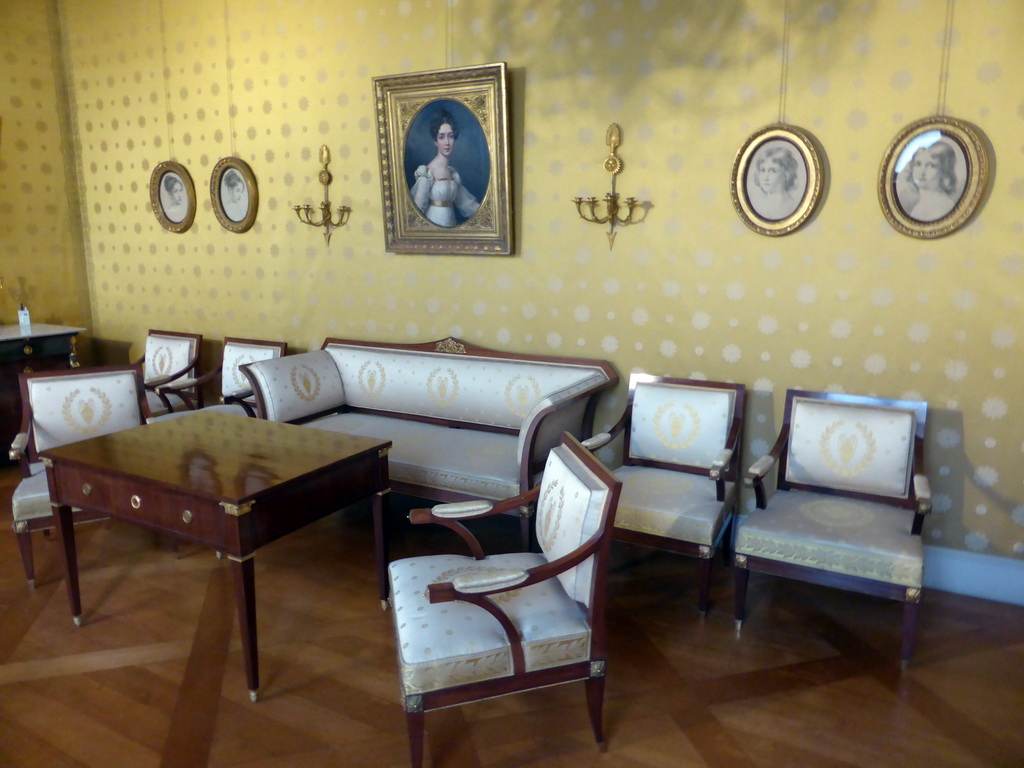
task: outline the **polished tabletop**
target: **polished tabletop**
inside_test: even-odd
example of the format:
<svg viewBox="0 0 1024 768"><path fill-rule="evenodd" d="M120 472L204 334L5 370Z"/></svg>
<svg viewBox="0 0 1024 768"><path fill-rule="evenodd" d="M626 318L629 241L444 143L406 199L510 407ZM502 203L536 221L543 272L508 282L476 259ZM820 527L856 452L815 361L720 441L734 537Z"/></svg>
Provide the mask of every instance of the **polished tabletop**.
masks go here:
<svg viewBox="0 0 1024 768"><path fill-rule="evenodd" d="M240 504L258 497L262 491L283 485L336 463L340 464L370 452L377 453L390 446L390 441L356 436L230 414L200 411L179 417L159 420L150 424L49 449L42 455L68 465L78 465L114 471L215 501Z"/></svg>

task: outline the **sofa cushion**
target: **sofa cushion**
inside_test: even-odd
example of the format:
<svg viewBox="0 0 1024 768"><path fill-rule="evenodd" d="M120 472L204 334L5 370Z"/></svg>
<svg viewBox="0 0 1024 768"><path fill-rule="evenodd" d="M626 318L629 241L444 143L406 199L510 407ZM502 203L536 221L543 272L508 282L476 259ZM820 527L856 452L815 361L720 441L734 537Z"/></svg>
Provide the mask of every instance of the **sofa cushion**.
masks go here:
<svg viewBox="0 0 1024 768"><path fill-rule="evenodd" d="M308 422L307 426L355 435L391 440L393 445L389 455L389 475L395 481L462 493L475 498L498 500L514 496L520 492L515 435L469 429L460 429L410 420L371 414L347 412L328 416Z"/></svg>

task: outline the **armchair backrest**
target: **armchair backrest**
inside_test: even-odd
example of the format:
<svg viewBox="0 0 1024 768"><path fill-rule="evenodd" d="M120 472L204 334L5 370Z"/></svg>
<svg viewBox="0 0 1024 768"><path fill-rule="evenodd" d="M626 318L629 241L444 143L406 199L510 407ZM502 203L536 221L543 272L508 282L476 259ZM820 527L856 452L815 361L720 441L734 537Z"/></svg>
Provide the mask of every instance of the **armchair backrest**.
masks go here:
<svg viewBox="0 0 1024 768"><path fill-rule="evenodd" d="M147 335L144 358L145 382L168 377L178 378L185 375L195 376L198 364L202 335L169 331L150 330Z"/></svg>
<svg viewBox="0 0 1024 768"><path fill-rule="evenodd" d="M52 371L21 375L20 381L23 405L23 430L29 434L29 458L33 461L39 452L73 442L138 426L144 423L143 411L144 391L141 366L136 364L64 371Z"/></svg>
<svg viewBox="0 0 1024 768"><path fill-rule="evenodd" d="M603 584L610 539L621 485L602 464L587 451L570 434L564 434L561 443L549 452L536 504L536 527L538 543L549 562L565 556L594 540L598 545L595 553L557 576L569 596L592 610L598 583Z"/></svg>
<svg viewBox="0 0 1024 768"><path fill-rule="evenodd" d="M630 376L627 410L628 428L625 433L623 464L670 464L707 470L725 447L737 449L745 397L745 385L660 377L641 373L635 373Z"/></svg>
<svg viewBox="0 0 1024 768"><path fill-rule="evenodd" d="M920 401L889 400L865 396L791 390L787 392L784 428L788 430L787 447L780 459L780 487L802 487L868 495L896 500L907 500L910 496L915 464L922 456L927 404Z"/></svg>
<svg viewBox="0 0 1024 768"><path fill-rule="evenodd" d="M226 337L224 343L221 370L221 394L226 397L248 393L251 389L251 385L241 369L244 364L265 360L280 358L287 353L287 343L238 338Z"/></svg>

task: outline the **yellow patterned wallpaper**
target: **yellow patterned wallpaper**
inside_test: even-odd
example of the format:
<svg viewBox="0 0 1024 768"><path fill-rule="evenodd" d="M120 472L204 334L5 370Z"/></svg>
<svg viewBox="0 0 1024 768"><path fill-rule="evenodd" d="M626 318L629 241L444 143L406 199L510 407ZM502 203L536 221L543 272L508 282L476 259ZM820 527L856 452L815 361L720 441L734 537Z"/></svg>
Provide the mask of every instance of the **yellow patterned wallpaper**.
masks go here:
<svg viewBox="0 0 1024 768"><path fill-rule="evenodd" d="M494 348L608 358L621 370L744 381L752 390L745 460L765 452L774 436L787 386L927 399L930 405L928 459L936 506L925 532L927 544L1024 560L1021 297L1024 178L1024 100L1016 80L1024 65L1024 2L983 0L955 3L945 111L980 126L996 151L990 198L972 224L943 240L917 240L896 233L881 214L876 187L881 157L899 129L939 108L947 0L858 3L791 0L785 100L780 99L785 2L725 0L345 0L95 0L59 4L80 162L92 331L98 338L130 344L137 354L149 327L286 339L295 349L316 348L327 335L419 342L452 334ZM513 257L397 256L384 252L372 84L373 76L506 60L511 70L513 183L517 249ZM788 237L767 238L747 230L733 210L729 188L734 154L754 131L777 120L783 107L786 120L813 133L824 147L830 173L826 197L814 222ZM623 129L621 192L652 203L645 223L622 229L611 252L602 228L579 222L570 198L607 192L605 129L614 120ZM218 159L234 153L250 164L258 180L261 206L254 229L240 236L221 229L209 205L209 174ZM149 209L148 182L154 164L170 158L188 167L199 193L194 227L180 236L163 231ZM291 204L319 202L317 150L325 142L333 152L331 200L353 207L350 223L326 247L320 232L296 223ZM36 52L5 51L4 70L19 71ZM17 225L9 233L23 253L39 234ZM598 416L609 423L622 405L621 388Z"/></svg>

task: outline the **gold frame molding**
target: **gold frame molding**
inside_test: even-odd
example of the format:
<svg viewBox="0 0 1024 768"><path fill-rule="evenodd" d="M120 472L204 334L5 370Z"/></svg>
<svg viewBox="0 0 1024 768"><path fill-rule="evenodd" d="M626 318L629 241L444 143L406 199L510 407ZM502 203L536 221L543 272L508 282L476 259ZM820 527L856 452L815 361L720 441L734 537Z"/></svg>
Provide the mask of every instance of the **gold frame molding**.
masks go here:
<svg viewBox="0 0 1024 768"><path fill-rule="evenodd" d="M210 177L210 195L214 213L223 228L235 233L242 233L248 231L254 225L258 210L259 198L256 178L250 166L238 157L224 157L216 163ZM244 216L240 218L233 218L227 213L221 193L224 178L231 171L237 172L244 183L248 199L248 205Z"/></svg>
<svg viewBox="0 0 1024 768"><path fill-rule="evenodd" d="M507 77L506 63L500 63L373 78L376 109L386 251L397 253L510 255L513 248L510 163L509 158ZM464 139L477 155L487 154L486 188L478 195L479 207L471 217L452 226L439 225L428 219L412 200L409 181L413 168L429 159L422 156L406 158L410 144L423 145L421 132L430 105L440 101L453 103L459 114L469 113L471 134L467 135L466 125L459 127ZM476 179L484 177L482 166L471 166ZM461 175L465 181L468 176L464 169Z"/></svg>
<svg viewBox="0 0 1024 768"><path fill-rule="evenodd" d="M886 218L897 231L912 237L927 239L941 237L952 233L968 222L977 211L987 189L989 172L989 156L980 130L965 121L948 117L932 116L915 121L901 130L890 144L881 162L878 183L879 202ZM949 195L953 202L947 212L935 218L915 218L906 202L910 161L917 152L941 142L952 147L955 160L955 170L964 173L963 183L954 175L951 182L955 187Z"/></svg>
<svg viewBox="0 0 1024 768"><path fill-rule="evenodd" d="M157 164L152 171L150 182L150 197L152 209L158 221L163 228L174 233L182 233L188 230L194 222L197 204L194 183L187 169L181 164L171 161L164 161ZM185 205L186 209L182 218L176 221L168 216L160 193L161 187L167 177L174 175L182 184L185 197Z"/></svg>
<svg viewBox="0 0 1024 768"><path fill-rule="evenodd" d="M787 124L778 123L761 128L748 138L737 153L732 170L731 193L735 209L746 226L761 235L780 236L791 233L808 221L821 201L824 184L823 153L815 139L803 129ZM777 218L770 218L766 209L758 210L758 202L751 200L749 192L749 179L763 153L777 148L787 148L799 158L794 183L799 182L802 187L799 198L791 210Z"/></svg>

